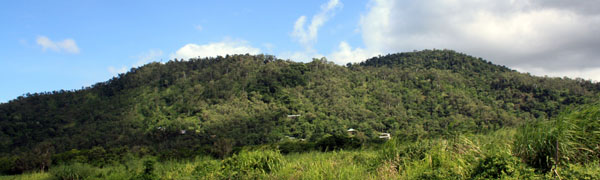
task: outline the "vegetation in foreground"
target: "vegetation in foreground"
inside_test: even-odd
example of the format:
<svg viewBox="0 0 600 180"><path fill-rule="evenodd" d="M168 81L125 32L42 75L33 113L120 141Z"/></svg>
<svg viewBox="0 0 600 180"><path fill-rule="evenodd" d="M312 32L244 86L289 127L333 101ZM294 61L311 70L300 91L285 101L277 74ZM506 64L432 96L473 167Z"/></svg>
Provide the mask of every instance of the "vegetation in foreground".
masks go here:
<svg viewBox="0 0 600 180"><path fill-rule="evenodd" d="M432 139L415 142L388 141L379 147L352 150L318 151L311 151L284 155L272 146L264 146L243 150L222 160L204 156L189 160L159 160L155 157L132 158L124 162L107 165L102 167L74 162L51 167L48 171L28 173L15 176L4 176L0 179L543 179L554 178L554 171L544 171L529 165L514 155L515 141L513 137L518 130L509 129L498 131L484 135L463 135L450 139ZM600 170L598 158L587 162L571 162L560 165L557 171L563 179L600 179Z"/></svg>
<svg viewBox="0 0 600 180"><path fill-rule="evenodd" d="M283 143L245 148L234 154L221 160L204 156L199 156L192 160L160 160L155 157L131 158L120 163L107 164L103 166L76 162L72 162L52 167L46 172L31 173L15 176L5 176L0 179L547 179L551 178L572 179L600 179L600 140L600 103L577 108L562 114L552 121L537 122L523 126L517 129L503 129L486 134L466 135L459 135L447 138L424 139L414 142L391 140L379 145L348 150L341 149L318 151L292 152L285 155L281 153ZM307 144L301 141L285 143L300 143L299 147Z"/></svg>

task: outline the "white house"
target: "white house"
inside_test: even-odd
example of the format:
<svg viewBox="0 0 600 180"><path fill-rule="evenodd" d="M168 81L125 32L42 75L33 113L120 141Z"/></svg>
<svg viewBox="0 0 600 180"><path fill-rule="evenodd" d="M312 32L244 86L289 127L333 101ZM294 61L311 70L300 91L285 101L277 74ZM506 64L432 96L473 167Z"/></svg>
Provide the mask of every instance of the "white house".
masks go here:
<svg viewBox="0 0 600 180"><path fill-rule="evenodd" d="M391 137L390 133L380 133L379 138L389 140L391 139Z"/></svg>

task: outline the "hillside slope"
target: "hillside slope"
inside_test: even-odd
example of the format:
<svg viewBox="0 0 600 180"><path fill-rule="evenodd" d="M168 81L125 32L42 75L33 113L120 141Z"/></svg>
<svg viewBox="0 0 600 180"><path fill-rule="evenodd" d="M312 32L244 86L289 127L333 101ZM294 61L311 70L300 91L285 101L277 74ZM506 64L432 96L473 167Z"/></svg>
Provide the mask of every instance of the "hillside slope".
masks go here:
<svg viewBox="0 0 600 180"><path fill-rule="evenodd" d="M327 134L345 133L348 128L358 129L367 136L375 136L377 132L391 132L394 138L415 139L434 136L444 136L467 132L484 132L522 123L532 119L544 119L555 116L564 107L588 103L596 100L600 85L588 81L557 78L542 78L516 72L505 67L492 64L484 60L449 50L426 50L415 52L393 54L371 58L362 63L339 66L320 58L308 63L299 63L263 55L242 55L147 64L112 79L81 90L30 94L0 105L0 153L9 154L30 150L45 144L51 144L56 153L74 149L87 149L97 146L108 148L125 147L136 149L146 147L156 152L175 149L196 149L225 139L238 146L276 142L287 136L315 140ZM293 114L302 115L297 118L287 118Z"/></svg>

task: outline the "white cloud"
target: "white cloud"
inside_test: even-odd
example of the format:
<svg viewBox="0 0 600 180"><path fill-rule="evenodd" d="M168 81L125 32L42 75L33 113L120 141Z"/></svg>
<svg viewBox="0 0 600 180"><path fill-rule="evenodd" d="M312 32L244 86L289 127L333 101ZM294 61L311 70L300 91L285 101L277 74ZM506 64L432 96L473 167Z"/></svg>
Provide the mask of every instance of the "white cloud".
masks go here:
<svg viewBox="0 0 600 180"><path fill-rule="evenodd" d="M328 56L329 60L330 60L338 64L345 65L343 64L350 63L355 63L360 62L372 57L379 55L380 53L364 49L358 48L352 49L352 48L347 42L343 41L339 44L338 50L332 53Z"/></svg>
<svg viewBox="0 0 600 180"><path fill-rule="evenodd" d="M600 3L590 3L590 1L577 1L555 0L544 1L526 0L521 1L487 0L466 0L462 1L442 0L421 1L417 0L398 1L392 0L372 0L368 5L368 12L361 17L360 25L365 49L385 53L391 53L425 49L452 49L488 59L493 62L515 68L535 67L543 69L539 72L575 72L591 66L600 68L600 50L600 35ZM594 76L586 73L579 73L585 78ZM568 73L574 76L578 73Z"/></svg>
<svg viewBox="0 0 600 180"><path fill-rule="evenodd" d="M55 42L49 39L48 37L44 36L38 36L36 40L37 44L41 46L43 51L50 50L57 52L63 52L63 51L68 53L75 54L79 53L79 49L74 40L72 39L65 39L61 41Z"/></svg>
<svg viewBox="0 0 600 180"><path fill-rule="evenodd" d="M306 20L306 16L300 16L296 21L294 25L294 29L292 33L292 37L296 38L306 49L312 49L312 45L316 42L319 28L334 15L333 9L334 11L337 7L341 7L343 5L337 0L330 0L328 3L321 5L321 11L312 17L310 24L305 28Z"/></svg>
<svg viewBox="0 0 600 180"><path fill-rule="evenodd" d="M137 60L135 64L131 65L131 68L139 67L150 62L154 61L158 61L159 58L162 57L163 53L161 50L153 49L150 50L139 54L139 55L133 57ZM130 69L126 66L122 66L119 68L115 68L117 67L110 66L108 69L109 73L114 76L118 75L118 74L127 72Z"/></svg>
<svg viewBox="0 0 600 180"><path fill-rule="evenodd" d="M189 43L179 49L173 54L172 53L171 58L181 58L185 59L203 57L215 57L219 55L224 56L228 54L258 54L261 52L260 49L250 46L248 42L243 40L236 40L226 39L222 41L201 45Z"/></svg>
<svg viewBox="0 0 600 180"><path fill-rule="evenodd" d="M341 8L342 4L337 0L330 0L326 3L321 5L320 11L311 18L310 22L307 26L307 16L301 16L295 21L293 31L290 35L303 46L304 50L300 51L290 52L284 52L279 54L279 58L288 59L299 61L310 61L314 58L319 58L324 56L313 49L313 45L317 42L318 32L320 27L325 24L328 20L334 16L334 10L337 8Z"/></svg>
<svg viewBox="0 0 600 180"><path fill-rule="evenodd" d="M203 26L199 25L196 25L194 28L199 31L202 31L203 30Z"/></svg>

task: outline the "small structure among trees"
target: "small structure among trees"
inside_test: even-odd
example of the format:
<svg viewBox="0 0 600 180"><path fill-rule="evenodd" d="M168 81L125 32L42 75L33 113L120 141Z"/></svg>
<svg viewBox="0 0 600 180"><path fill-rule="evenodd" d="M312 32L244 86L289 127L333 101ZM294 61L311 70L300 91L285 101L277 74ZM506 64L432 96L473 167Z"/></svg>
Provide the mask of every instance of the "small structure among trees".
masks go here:
<svg viewBox="0 0 600 180"><path fill-rule="evenodd" d="M287 115L288 118L296 118L302 116L300 115Z"/></svg>
<svg viewBox="0 0 600 180"><path fill-rule="evenodd" d="M380 133L379 136L380 139L384 139L389 140L391 139L391 134L389 133Z"/></svg>
<svg viewBox="0 0 600 180"><path fill-rule="evenodd" d="M357 132L358 131L352 128L351 128L347 130L348 134L348 135L352 136L356 135Z"/></svg>

